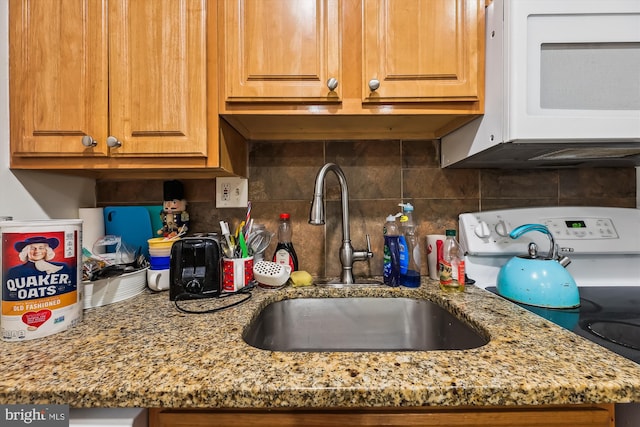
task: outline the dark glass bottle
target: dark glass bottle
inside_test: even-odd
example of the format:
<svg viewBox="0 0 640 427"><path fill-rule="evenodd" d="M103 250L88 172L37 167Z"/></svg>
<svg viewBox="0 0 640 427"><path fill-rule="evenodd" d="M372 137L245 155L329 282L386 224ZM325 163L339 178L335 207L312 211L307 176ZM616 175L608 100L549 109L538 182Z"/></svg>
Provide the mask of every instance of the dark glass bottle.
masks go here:
<svg viewBox="0 0 640 427"><path fill-rule="evenodd" d="M280 224L278 230L278 243L273 258L273 262L291 266L292 271L298 271L298 260L292 241L292 228L290 222L290 215L287 213L280 213Z"/></svg>

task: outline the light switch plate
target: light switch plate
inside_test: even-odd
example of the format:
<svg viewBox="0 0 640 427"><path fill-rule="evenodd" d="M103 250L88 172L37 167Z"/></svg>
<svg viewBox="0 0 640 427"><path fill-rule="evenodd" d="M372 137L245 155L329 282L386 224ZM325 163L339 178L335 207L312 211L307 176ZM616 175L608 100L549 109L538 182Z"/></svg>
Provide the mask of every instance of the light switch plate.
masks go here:
<svg viewBox="0 0 640 427"><path fill-rule="evenodd" d="M248 179L236 177L218 177L216 180L216 208L243 208L247 207L248 201Z"/></svg>

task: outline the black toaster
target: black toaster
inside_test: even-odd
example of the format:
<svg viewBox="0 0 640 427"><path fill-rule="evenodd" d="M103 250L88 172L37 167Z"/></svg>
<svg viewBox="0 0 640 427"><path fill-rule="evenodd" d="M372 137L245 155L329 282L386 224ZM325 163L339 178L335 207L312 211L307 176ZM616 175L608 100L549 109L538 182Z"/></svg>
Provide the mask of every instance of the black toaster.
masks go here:
<svg viewBox="0 0 640 427"><path fill-rule="evenodd" d="M221 249L217 239L210 237L186 237L177 241L172 245L170 257L170 301L216 297L220 295L222 290L220 277L221 255Z"/></svg>

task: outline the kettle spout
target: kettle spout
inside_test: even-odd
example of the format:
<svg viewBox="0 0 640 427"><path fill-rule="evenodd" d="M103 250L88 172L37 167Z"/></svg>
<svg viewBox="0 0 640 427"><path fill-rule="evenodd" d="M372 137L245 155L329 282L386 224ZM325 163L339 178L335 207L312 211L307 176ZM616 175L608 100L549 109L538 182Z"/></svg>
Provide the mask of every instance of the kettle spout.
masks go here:
<svg viewBox="0 0 640 427"><path fill-rule="evenodd" d="M552 236L553 252L553 259L554 259L561 265L565 268L571 263L571 259L568 256L560 254L558 245L554 242Z"/></svg>
<svg viewBox="0 0 640 427"><path fill-rule="evenodd" d="M571 262L571 260L568 256L560 255L559 256L557 260L559 263L561 265L566 268Z"/></svg>

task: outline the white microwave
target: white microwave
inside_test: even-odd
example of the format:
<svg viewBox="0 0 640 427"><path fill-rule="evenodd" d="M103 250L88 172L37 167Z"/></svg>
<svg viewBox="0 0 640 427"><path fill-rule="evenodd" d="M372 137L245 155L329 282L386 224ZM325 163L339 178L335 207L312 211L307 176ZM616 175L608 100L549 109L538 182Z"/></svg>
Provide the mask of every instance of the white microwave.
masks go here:
<svg viewBox="0 0 640 427"><path fill-rule="evenodd" d="M640 165L640 0L494 0L487 6L486 52L485 115L441 139L441 167L531 167Z"/></svg>

